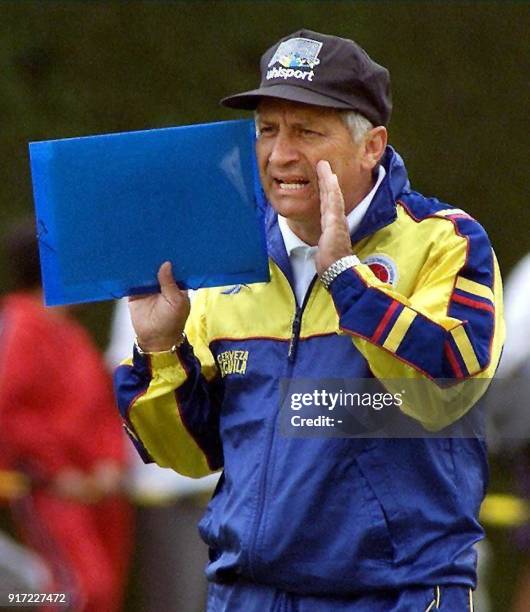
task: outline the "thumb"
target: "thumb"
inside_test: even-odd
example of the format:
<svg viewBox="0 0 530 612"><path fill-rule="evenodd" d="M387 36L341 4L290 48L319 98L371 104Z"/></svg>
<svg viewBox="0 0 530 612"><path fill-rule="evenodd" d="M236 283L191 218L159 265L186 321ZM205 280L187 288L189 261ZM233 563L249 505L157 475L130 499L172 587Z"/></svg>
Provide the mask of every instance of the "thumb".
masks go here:
<svg viewBox="0 0 530 612"><path fill-rule="evenodd" d="M167 261L160 266L157 276L158 281L160 285L161 291L162 294L167 297L173 296L181 293L181 290L176 283L173 276L172 270L172 266L171 262Z"/></svg>

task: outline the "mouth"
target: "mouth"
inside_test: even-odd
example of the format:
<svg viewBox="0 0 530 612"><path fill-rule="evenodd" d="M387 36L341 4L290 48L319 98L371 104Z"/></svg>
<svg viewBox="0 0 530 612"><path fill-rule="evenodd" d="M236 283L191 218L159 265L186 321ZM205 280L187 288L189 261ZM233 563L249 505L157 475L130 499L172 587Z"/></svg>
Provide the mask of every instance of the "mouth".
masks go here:
<svg viewBox="0 0 530 612"><path fill-rule="evenodd" d="M288 191L290 192L303 190L308 184L309 186L309 181L301 178L274 178L274 185L282 191Z"/></svg>

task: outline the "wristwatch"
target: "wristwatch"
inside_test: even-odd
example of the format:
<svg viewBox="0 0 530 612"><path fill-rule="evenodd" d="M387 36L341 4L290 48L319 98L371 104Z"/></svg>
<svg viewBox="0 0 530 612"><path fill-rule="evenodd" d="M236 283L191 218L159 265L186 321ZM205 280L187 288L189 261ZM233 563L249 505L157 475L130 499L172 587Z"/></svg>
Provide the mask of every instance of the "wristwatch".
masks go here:
<svg viewBox="0 0 530 612"><path fill-rule="evenodd" d="M352 267L361 263L359 259L356 255L349 255L339 259L329 266L320 277L320 281L324 286L326 290L328 290L333 280L342 272Z"/></svg>

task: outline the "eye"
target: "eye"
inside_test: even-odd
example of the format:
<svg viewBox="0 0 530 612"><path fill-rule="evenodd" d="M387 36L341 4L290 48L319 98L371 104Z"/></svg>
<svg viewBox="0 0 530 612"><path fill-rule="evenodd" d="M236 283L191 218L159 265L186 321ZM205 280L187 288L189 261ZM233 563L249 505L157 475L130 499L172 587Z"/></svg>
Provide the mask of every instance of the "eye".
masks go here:
<svg viewBox="0 0 530 612"><path fill-rule="evenodd" d="M270 135L274 133L274 129L273 126L269 125L264 125L259 127L259 136L263 136Z"/></svg>
<svg viewBox="0 0 530 612"><path fill-rule="evenodd" d="M316 136L320 136L321 134L315 130L314 130L307 128L303 128L302 130L301 128L301 133L305 136L315 137Z"/></svg>

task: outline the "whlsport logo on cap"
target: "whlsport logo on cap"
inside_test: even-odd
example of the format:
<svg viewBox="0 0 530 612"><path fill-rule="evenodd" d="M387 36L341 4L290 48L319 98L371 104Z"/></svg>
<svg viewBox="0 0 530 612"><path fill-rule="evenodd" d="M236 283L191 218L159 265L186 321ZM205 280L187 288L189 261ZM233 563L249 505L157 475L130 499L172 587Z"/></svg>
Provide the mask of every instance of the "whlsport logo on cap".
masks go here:
<svg viewBox="0 0 530 612"><path fill-rule="evenodd" d="M278 78L288 79L289 78L312 81L314 74L313 68L320 63L318 56L322 46L321 42L303 38L292 38L280 44L268 64L268 70L266 76L267 80ZM280 66L275 66L275 64L280 64Z"/></svg>

